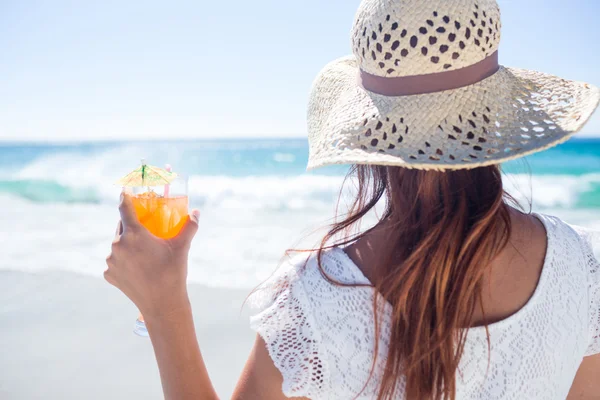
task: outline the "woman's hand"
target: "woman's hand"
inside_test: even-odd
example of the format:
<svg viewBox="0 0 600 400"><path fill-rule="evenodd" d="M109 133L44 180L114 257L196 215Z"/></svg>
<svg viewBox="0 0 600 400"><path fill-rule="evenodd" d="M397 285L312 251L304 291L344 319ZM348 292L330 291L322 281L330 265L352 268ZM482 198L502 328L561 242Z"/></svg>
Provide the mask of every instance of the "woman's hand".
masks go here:
<svg viewBox="0 0 600 400"><path fill-rule="evenodd" d="M138 222L131 198L124 194L119 207L121 218L112 247L112 252L107 258L108 268L105 273L106 280L118 288L134 302L144 316L158 363L165 400L218 400L218 396L212 384L198 345L194 323L186 288L188 252L193 238L198 228L198 211L194 210L183 229L177 237L169 240L160 239L151 234ZM286 399L281 390L283 379L270 357L264 341L257 336L257 342L236 390L235 399Z"/></svg>
<svg viewBox="0 0 600 400"><path fill-rule="evenodd" d="M157 238L144 228L137 219L131 197L126 194L122 194L119 209L121 217L113 243L111 253L106 260L108 267L104 274L105 279L124 293L138 308L147 320L154 317L163 317L168 316L183 308L189 307L189 303L186 286L188 255L192 239L197 231L199 214L198 210L193 210L185 226L177 237L167 240Z"/></svg>

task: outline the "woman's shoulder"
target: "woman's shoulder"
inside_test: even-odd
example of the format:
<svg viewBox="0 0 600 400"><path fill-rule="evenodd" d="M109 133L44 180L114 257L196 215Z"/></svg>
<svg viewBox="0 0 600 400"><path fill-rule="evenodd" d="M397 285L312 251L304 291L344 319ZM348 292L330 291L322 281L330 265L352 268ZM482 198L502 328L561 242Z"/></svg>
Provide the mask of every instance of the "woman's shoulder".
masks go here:
<svg viewBox="0 0 600 400"><path fill-rule="evenodd" d="M537 215L543 221L548 233L548 260L553 273L567 275L577 273L584 277L587 288L588 301L590 302L590 310L592 314L592 326L596 326L596 335L600 337L600 230L596 227L586 227L574 224L568 223L557 217L545 215ZM600 343L597 343L598 351L600 351Z"/></svg>
<svg viewBox="0 0 600 400"><path fill-rule="evenodd" d="M312 253L300 253L286 258L272 276L252 294L250 300L255 312L250 321L251 326L264 340L272 360L284 378L283 393L289 397L330 398L351 398L360 392L372 366L373 308L373 296L374 290L355 264L351 261L342 248L335 247ZM348 380L344 370L352 364L354 372L365 379ZM358 343L354 340L358 328L367 335ZM358 356L365 362L356 365L351 362ZM382 345L379 352L384 356Z"/></svg>
<svg viewBox="0 0 600 400"><path fill-rule="evenodd" d="M298 253L286 257L271 277L252 293L249 299L250 305L254 312L250 319L250 326L263 338L271 358L283 377L283 393L290 397L331 398L331 387L332 377L339 375L336 369L343 354L340 350L345 340L343 326L338 322L353 311L341 306L348 300L348 290L354 289L342 285L360 282L360 277L346 258L342 249L332 248L316 253Z"/></svg>
<svg viewBox="0 0 600 400"><path fill-rule="evenodd" d="M288 252L274 273L253 292L250 297L250 304L255 308L263 308L274 301L283 294L287 293L305 297L310 300L324 293L335 293L347 285L369 285L368 281L357 267L340 247L333 247L319 251L299 252Z"/></svg>
<svg viewBox="0 0 600 400"><path fill-rule="evenodd" d="M571 263L575 260L580 260L578 264L582 266L587 277L587 290L582 292L587 294L588 311L589 315L588 325L589 333L587 347L585 355L589 356L600 354L600 229L592 227L584 227L567 223L556 217L545 217L549 220L554 222L560 229L561 235L556 235L555 239L563 239L562 242L567 241L569 236L574 238L572 245L568 246L557 244L558 251L554 251L563 263ZM557 240L557 243L562 243Z"/></svg>
<svg viewBox="0 0 600 400"><path fill-rule="evenodd" d="M566 256L572 251L581 252L582 248L586 252L595 253L596 257L600 256L600 225L593 227L587 227L567 222L556 216L544 214L535 214L545 225L549 237L550 245L559 246L566 243L570 245L565 248L566 252L560 253Z"/></svg>

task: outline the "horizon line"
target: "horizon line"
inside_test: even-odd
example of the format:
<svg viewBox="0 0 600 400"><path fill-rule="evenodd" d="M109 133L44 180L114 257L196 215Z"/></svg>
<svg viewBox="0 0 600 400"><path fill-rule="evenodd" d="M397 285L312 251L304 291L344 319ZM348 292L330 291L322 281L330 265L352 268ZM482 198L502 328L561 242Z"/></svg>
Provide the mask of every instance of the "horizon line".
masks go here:
<svg viewBox="0 0 600 400"><path fill-rule="evenodd" d="M227 141L275 141L298 140L308 140L307 134L300 136L262 136L240 137L233 136L221 137L204 137L192 138L188 137L176 138L131 138L127 139L105 138L81 139L55 139L51 140L29 139L25 139L17 140L0 138L0 146L13 145L59 145L92 144L127 143L177 142L194 142ZM600 133L596 134L582 136L578 135L571 138L567 141L583 141L590 140L595 141L600 140Z"/></svg>
<svg viewBox="0 0 600 400"><path fill-rule="evenodd" d="M135 138L125 139L105 138L83 139L55 139L51 140L25 139L17 140L0 138L0 146L5 145L55 145L78 144L94 144L117 143L137 143L160 142L182 142L203 141L207 142L212 141L257 141L292 140L308 140L307 135L301 136L261 136L239 137L232 136L226 137L205 137L191 138L187 137L179 138ZM600 135L596 138L600 139Z"/></svg>

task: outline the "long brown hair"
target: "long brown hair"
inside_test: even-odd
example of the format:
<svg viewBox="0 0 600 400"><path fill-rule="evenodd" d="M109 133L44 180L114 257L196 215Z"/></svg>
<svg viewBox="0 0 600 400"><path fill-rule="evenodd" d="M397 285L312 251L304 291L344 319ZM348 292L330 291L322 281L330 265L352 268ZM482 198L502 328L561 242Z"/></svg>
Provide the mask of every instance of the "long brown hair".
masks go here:
<svg viewBox="0 0 600 400"><path fill-rule="evenodd" d="M392 323L389 349L378 394L378 400L394 399L397 382L403 377L406 381L405 391L407 399L455 400L456 391L456 375L466 338L466 328L472 325L475 307L482 307L482 278L492 259L506 246L511 228L509 210L506 204L500 168L496 166L444 172L412 170L396 167L374 166L354 166L348 175L358 182L356 195L348 212L341 221L334 223L322 240L318 255L318 264L322 274L334 284L341 285L328 277L322 266L322 251L327 248L353 243L376 229L385 229L386 244L378 247L378 258L370 260L371 282L376 290L392 307ZM386 203L376 226L362 233L351 236L351 231L383 198ZM374 295L376 345L374 355L378 352L380 326L377 306L378 300ZM342 239L331 244L342 233ZM376 360L373 364L372 377Z"/></svg>

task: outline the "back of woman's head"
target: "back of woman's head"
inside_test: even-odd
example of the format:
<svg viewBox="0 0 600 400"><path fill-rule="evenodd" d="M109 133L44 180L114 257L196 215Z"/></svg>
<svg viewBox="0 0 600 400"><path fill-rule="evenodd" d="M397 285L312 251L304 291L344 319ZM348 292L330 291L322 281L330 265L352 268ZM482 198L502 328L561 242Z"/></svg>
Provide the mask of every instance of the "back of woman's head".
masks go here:
<svg viewBox="0 0 600 400"><path fill-rule="evenodd" d="M342 232L347 232L385 198L384 210L375 227L357 236L348 237L337 244L346 244L360 239L374 229L379 230L384 242L377 245L376 258L368 260L372 283L378 292L392 307L392 323L389 349L379 393L380 400L393 398L399 381L405 378L407 399L454 399L457 370L466 339L466 328L472 324L475 308L481 306L482 280L484 271L494 257L507 243L510 224L508 209L504 202L504 194L500 169L496 166L445 172L414 170L397 167L373 166L354 166L351 172L358 181L358 191L354 202L344 220L335 224L324 238L322 247L335 236ZM375 337L379 338L379 319L375 300Z"/></svg>

